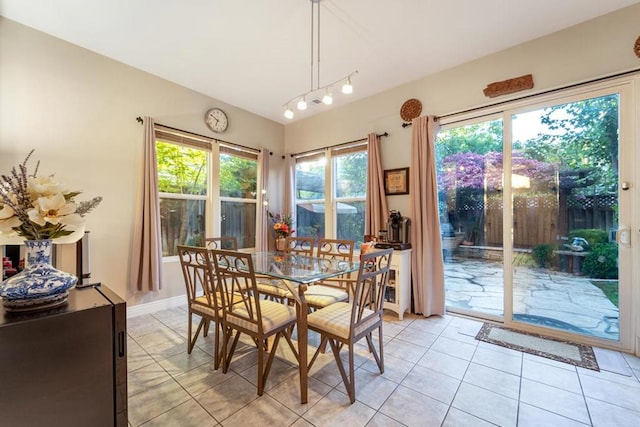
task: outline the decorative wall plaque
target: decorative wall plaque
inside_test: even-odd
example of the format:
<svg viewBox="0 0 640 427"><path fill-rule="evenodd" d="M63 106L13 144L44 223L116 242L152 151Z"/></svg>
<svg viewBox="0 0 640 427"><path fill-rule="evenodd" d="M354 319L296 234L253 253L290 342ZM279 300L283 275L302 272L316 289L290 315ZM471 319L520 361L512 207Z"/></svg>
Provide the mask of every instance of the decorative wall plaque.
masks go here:
<svg viewBox="0 0 640 427"><path fill-rule="evenodd" d="M638 37L635 42L634 47L634 52L636 55L636 56L640 58L640 37Z"/></svg>
<svg viewBox="0 0 640 427"><path fill-rule="evenodd" d="M491 98L533 88L534 84L532 74L528 74L522 76L498 82L490 83L483 91L484 95Z"/></svg>

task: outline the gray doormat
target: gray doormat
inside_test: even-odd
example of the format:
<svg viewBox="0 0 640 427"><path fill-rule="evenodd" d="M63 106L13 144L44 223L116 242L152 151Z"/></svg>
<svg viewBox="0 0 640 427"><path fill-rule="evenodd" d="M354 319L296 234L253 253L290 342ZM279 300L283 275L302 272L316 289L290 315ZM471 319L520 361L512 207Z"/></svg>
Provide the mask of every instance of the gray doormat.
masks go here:
<svg viewBox="0 0 640 427"><path fill-rule="evenodd" d="M591 346L582 345L539 335L517 331L491 324L485 323L476 336L475 339L511 349L528 353L592 370L598 371L600 370Z"/></svg>

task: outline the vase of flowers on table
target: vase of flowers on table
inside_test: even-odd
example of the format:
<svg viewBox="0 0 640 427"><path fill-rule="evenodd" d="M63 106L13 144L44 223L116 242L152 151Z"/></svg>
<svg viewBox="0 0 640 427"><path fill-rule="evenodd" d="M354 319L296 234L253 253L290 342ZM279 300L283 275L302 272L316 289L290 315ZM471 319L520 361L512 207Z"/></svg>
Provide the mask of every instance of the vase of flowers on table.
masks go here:
<svg viewBox="0 0 640 427"><path fill-rule="evenodd" d="M21 272L0 283L0 296L7 311L26 311L54 307L65 303L68 296L68 290L76 284L78 279L75 275L58 270L51 265L52 243L71 243L80 239L84 233L84 217L101 202L102 197L96 197L88 201L76 202L75 199L81 192L67 190L53 175L41 177L37 176L39 161L32 175L28 172L27 163L33 152L33 149L18 168L14 167L9 175L0 175L0 244L15 244L23 240L25 245L25 267Z"/></svg>
<svg viewBox="0 0 640 427"><path fill-rule="evenodd" d="M276 237L275 242L277 251L284 251L286 248L286 237L289 237L295 231L292 227L292 217L289 215L282 215L279 213L274 214L268 211L268 215L273 225L273 229L275 233Z"/></svg>

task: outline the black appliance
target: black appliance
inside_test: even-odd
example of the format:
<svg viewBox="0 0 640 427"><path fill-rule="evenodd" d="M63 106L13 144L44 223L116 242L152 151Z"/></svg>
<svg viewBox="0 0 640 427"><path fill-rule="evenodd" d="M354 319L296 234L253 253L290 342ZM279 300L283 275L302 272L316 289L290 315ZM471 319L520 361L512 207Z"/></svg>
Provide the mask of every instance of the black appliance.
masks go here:
<svg viewBox="0 0 640 427"><path fill-rule="evenodd" d="M403 217L399 211L395 210L391 210L389 213L389 217L387 223L387 242L381 242L374 245L378 248L392 248L398 250L402 250L411 248L409 241L409 225L410 221L408 217Z"/></svg>
<svg viewBox="0 0 640 427"><path fill-rule="evenodd" d="M74 288L69 291L68 303L60 307L42 311L21 313L6 313L0 303L0 424L13 427L28 426L61 426L68 427L127 426L126 302L105 286L82 288Z"/></svg>

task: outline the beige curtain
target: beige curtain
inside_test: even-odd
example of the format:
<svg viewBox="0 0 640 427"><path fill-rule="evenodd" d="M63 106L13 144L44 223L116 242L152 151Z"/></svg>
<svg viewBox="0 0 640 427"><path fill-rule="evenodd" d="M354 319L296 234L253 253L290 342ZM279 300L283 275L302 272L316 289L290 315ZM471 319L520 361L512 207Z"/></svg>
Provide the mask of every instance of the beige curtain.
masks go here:
<svg viewBox="0 0 640 427"><path fill-rule="evenodd" d="M259 228L258 229L260 234L257 236L256 249L259 251L268 251L268 238L269 224L267 212L268 206L264 203L267 199L268 180L269 170L269 159L270 155L269 150L262 148L259 155L260 163L260 179L261 191L258 200L258 204L257 211Z"/></svg>
<svg viewBox="0 0 640 427"><path fill-rule="evenodd" d="M289 154L285 154L285 184L284 205L282 211L284 215L290 214L294 221L294 230L295 228L296 201L295 192L295 179L296 157Z"/></svg>
<svg viewBox="0 0 640 427"><path fill-rule="evenodd" d="M143 169L142 186L138 201L131 260L131 286L133 290L147 292L160 290L162 286L161 268L162 264L162 247L161 242L156 153L155 140L155 131L153 119L149 117L144 117L143 153Z"/></svg>
<svg viewBox="0 0 640 427"><path fill-rule="evenodd" d="M385 228L385 223L388 210L386 196L384 190L384 176L381 159L380 138L375 132L368 135L368 152L367 193L365 205L365 229L364 234L377 236L380 229Z"/></svg>
<svg viewBox="0 0 640 427"><path fill-rule="evenodd" d="M435 139L439 127L433 116L424 116L412 120L411 164L409 180L411 212L411 219L412 269L413 291L415 312L420 313L427 317L433 315L444 315L445 311L444 282L444 273L439 220L436 176L435 165Z"/></svg>

